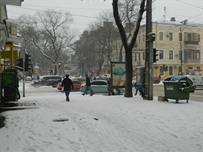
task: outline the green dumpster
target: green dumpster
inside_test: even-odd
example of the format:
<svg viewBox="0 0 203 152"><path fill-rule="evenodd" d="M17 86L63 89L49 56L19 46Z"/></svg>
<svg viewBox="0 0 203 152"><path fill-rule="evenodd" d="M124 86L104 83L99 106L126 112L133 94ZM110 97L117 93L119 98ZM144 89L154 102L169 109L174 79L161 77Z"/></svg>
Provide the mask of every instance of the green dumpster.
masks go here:
<svg viewBox="0 0 203 152"><path fill-rule="evenodd" d="M7 69L3 71L3 77L2 86L4 87L2 87L4 91L2 92L4 92L3 95L3 101L16 101L17 99L17 91L18 87L17 76L17 71L14 69Z"/></svg>
<svg viewBox="0 0 203 152"><path fill-rule="evenodd" d="M168 99L175 99L177 103L180 100L186 100L187 104L188 102L190 93L194 93L195 89L195 85L194 87L192 80L185 76L174 76L167 78L163 81L164 85L164 91L166 100L168 101Z"/></svg>

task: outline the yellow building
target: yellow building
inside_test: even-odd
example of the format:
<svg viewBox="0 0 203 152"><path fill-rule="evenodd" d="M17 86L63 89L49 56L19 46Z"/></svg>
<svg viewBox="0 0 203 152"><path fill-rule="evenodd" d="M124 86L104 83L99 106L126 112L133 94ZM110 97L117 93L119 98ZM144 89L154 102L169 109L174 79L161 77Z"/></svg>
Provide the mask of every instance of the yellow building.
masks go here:
<svg viewBox="0 0 203 152"><path fill-rule="evenodd" d="M165 22L163 23L153 22L152 31L157 36L154 42L153 47L157 49L159 53L159 59L155 64L154 62L153 68L154 76L159 76L160 74L162 80L168 77L173 75L177 75L181 73L181 66L183 75L191 73L195 70L202 70L203 68L203 26L195 24L183 24L175 22ZM134 67L137 65L145 65L145 43L146 35L145 31L146 29L146 25L140 26L140 28L136 43L136 46L133 51L133 63ZM182 53L182 59L180 58Z"/></svg>

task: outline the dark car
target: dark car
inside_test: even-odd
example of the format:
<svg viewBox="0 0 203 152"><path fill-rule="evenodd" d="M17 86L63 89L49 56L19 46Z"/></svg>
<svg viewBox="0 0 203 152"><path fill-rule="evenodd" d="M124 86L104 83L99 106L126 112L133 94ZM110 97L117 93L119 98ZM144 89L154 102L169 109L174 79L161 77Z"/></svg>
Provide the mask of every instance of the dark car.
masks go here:
<svg viewBox="0 0 203 152"><path fill-rule="evenodd" d="M41 76L39 80L35 81L34 81L32 85L35 87L44 86L48 86L57 87L58 81L59 83L62 79L62 77L58 75L44 75L46 76Z"/></svg>

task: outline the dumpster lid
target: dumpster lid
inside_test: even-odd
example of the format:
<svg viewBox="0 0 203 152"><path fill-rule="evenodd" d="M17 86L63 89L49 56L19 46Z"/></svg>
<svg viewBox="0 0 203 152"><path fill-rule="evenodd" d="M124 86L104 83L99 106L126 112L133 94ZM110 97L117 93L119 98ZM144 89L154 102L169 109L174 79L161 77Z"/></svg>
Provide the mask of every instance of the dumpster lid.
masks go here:
<svg viewBox="0 0 203 152"><path fill-rule="evenodd" d="M166 81L164 82L168 81L173 82L181 82L179 81L183 82L187 82L191 85L193 85L193 83L191 79L186 76L174 75L176 76L172 76L167 78L162 82Z"/></svg>

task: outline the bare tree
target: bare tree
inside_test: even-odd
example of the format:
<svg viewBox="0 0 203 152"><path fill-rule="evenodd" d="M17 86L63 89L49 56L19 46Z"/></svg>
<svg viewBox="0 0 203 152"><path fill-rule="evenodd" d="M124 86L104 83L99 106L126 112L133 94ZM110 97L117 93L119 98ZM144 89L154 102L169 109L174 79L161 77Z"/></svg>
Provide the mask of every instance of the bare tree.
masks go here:
<svg viewBox="0 0 203 152"><path fill-rule="evenodd" d="M123 45L124 45L126 61L126 82L125 93L125 97L132 97L132 68L133 70L132 61L132 50L136 41L137 36L139 31L140 25L142 18L142 16L145 10L145 0L141 0L140 5L139 13L138 13L136 25L132 36L130 42L128 43L127 35L126 34L119 15L118 8L118 0L113 0L113 4L112 2L113 8L113 12L116 24L118 27L122 41Z"/></svg>
<svg viewBox="0 0 203 152"><path fill-rule="evenodd" d="M99 22L97 22L91 25L90 29L91 29L90 33L91 41L93 42L92 46L94 46L94 49L92 53L94 54L94 58L96 59L97 68L98 70L97 75L99 75L101 71L103 65L105 61L110 67L110 63L112 60L112 56L111 56L113 48L112 47L114 43L116 43L117 38L118 36L118 32L117 27L116 29L114 25L113 27L113 22L111 21L105 20L105 18L101 18L98 20L103 21L103 23ZM101 26L102 25L104 26Z"/></svg>
<svg viewBox="0 0 203 152"><path fill-rule="evenodd" d="M18 32L21 36L23 39L23 41L21 45L20 57L22 57L26 54L30 54L32 59L33 66L42 62L40 61L44 61L40 55L39 51L37 51L37 49L32 42L32 39L35 39L35 41L39 41L39 37L37 33L36 24L36 20L31 16L25 15L23 15L14 21L18 24Z"/></svg>
<svg viewBox="0 0 203 152"><path fill-rule="evenodd" d="M134 24L137 20L138 9L137 5L138 7L138 1L136 0L125 0L123 1L119 1L118 4L119 13L121 21L121 22L124 26L125 23L125 30L127 37L127 41L132 35L132 33L134 28ZM122 59L122 54L123 48L123 44L121 43L119 51L119 60L121 63Z"/></svg>
<svg viewBox="0 0 203 152"><path fill-rule="evenodd" d="M37 26L38 30L37 34L38 34L41 40L42 41L36 41L33 38L33 42L35 46L36 46L43 56L50 60L54 67L54 74L58 73L57 72L57 63L59 60L59 55L60 57L62 51L67 51L67 48L72 46L71 44L75 37L75 31L71 30L69 26L72 21L73 21L72 17L69 12L58 11L52 10L47 10L44 12L39 12L36 14Z"/></svg>

